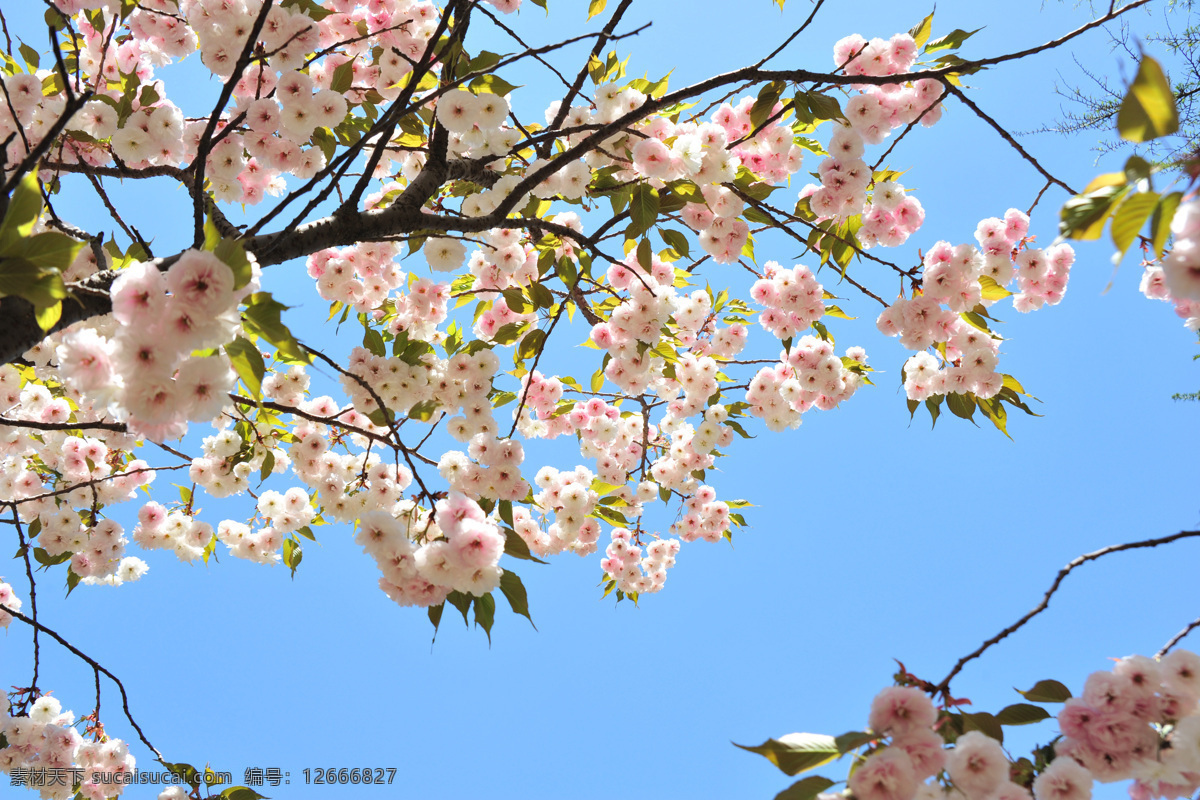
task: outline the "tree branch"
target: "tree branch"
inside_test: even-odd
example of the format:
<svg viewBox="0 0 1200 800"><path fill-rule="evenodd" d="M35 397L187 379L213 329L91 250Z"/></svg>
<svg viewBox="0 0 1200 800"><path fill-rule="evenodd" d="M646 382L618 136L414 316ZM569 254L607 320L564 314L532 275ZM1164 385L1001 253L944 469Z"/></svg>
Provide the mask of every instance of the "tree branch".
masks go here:
<svg viewBox="0 0 1200 800"><path fill-rule="evenodd" d="M162 755L149 741L129 710L129 703L126 690L121 680L95 660L77 648L55 631L24 615L1 604L0 609L17 619L49 635L59 643L90 666L97 676L102 673L116 684L122 697L122 705L125 716L136 732L143 744L156 756L160 763L164 763Z"/></svg>
<svg viewBox="0 0 1200 800"><path fill-rule="evenodd" d="M1110 546L1078 556L1061 569L1038 605L1014 623L983 643L978 649L960 659L949 673L934 689L935 693L947 694L950 682L963 668L968 662L978 657L991 647L1018 630L1036 616L1046 610L1052 597L1058 590L1064 579L1079 566L1107 555L1132 549L1151 548L1186 538L1200 537L1200 531L1184 531L1164 537Z"/></svg>

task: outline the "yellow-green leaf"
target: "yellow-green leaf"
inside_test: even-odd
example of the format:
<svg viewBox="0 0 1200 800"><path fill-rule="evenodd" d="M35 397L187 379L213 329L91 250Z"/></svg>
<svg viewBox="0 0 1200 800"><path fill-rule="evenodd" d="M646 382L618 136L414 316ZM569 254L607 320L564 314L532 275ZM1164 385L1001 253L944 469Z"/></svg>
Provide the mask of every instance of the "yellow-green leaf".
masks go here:
<svg viewBox="0 0 1200 800"><path fill-rule="evenodd" d="M786 85L783 81L772 81L762 87L752 108L750 116L752 125L756 128L764 123L770 116Z"/></svg>
<svg viewBox="0 0 1200 800"><path fill-rule="evenodd" d="M636 236L648 230L654 223L657 218L660 207L659 193L652 187L646 184L639 184L633 189L629 207L629 211L635 230L630 236Z"/></svg>
<svg viewBox="0 0 1200 800"><path fill-rule="evenodd" d="M50 330L61 318L62 305L61 301L45 307L35 308L35 318L40 328L44 331Z"/></svg>
<svg viewBox="0 0 1200 800"><path fill-rule="evenodd" d="M259 292L250 296L247 301L247 307L243 313L243 326L249 333L264 338L276 347L278 357L282 360L303 363L311 363L312 358L296 339L288 327L281 322L281 313L289 307L274 300L271 294L266 292Z"/></svg>
<svg viewBox="0 0 1200 800"><path fill-rule="evenodd" d="M1134 142L1144 142L1173 133L1179 129L1178 114L1173 93L1169 82L1158 61L1143 54L1138 71L1120 107L1117 118L1117 128L1122 138Z"/></svg>
<svg viewBox="0 0 1200 800"><path fill-rule="evenodd" d="M1061 210L1060 235L1070 239L1083 240L1092 240L1100 238L1106 221L1116 208L1118 203L1129 192L1129 187L1123 183L1123 172L1121 185L1108 185L1094 191L1073 197L1065 203Z"/></svg>
<svg viewBox="0 0 1200 800"><path fill-rule="evenodd" d="M238 337L223 347L224 348L235 370L254 398L259 399L262 393L261 385L265 370L265 365L261 354L253 344L243 337Z"/></svg>
<svg viewBox="0 0 1200 800"><path fill-rule="evenodd" d="M979 278L979 282L981 287L981 298L994 301L1003 299L1012 295L1012 293L997 283L994 279L989 276L984 275Z"/></svg>
<svg viewBox="0 0 1200 800"><path fill-rule="evenodd" d="M607 4L607 0L590 0L587 19L589 20L595 16L603 12Z"/></svg>
<svg viewBox="0 0 1200 800"><path fill-rule="evenodd" d="M928 40L930 36L934 12L931 12L928 16L923 19L922 22L910 29L909 33L913 38L918 49L922 48Z"/></svg>
<svg viewBox="0 0 1200 800"><path fill-rule="evenodd" d="M1143 192L1127 197L1114 214L1111 227L1111 236L1119 254L1123 256L1159 201L1159 196L1153 192Z"/></svg>
<svg viewBox="0 0 1200 800"><path fill-rule="evenodd" d="M840 755L835 738L831 736L806 733L794 733L777 739L770 739L758 746L735 745L745 750L762 755L788 775L795 775L837 759Z"/></svg>
<svg viewBox="0 0 1200 800"><path fill-rule="evenodd" d="M795 783L787 789L776 795L775 800L812 800L827 789L834 785L834 781L824 777L813 775L805 778Z"/></svg>
<svg viewBox="0 0 1200 800"><path fill-rule="evenodd" d="M18 240L29 236L33 226L42 211L43 203L39 187L36 170L32 170L23 177L10 198L8 209L0 226L0 252L6 252L9 246Z"/></svg>
<svg viewBox="0 0 1200 800"><path fill-rule="evenodd" d="M13 248L7 248L4 254L22 257L39 267L62 271L68 268L84 245L84 242L72 238L64 234L52 231L38 234L20 240Z"/></svg>
<svg viewBox="0 0 1200 800"><path fill-rule="evenodd" d="M67 297L66 289L60 271L41 266L21 257L0 259L0 296L18 296L27 300L39 309L50 306Z"/></svg>
<svg viewBox="0 0 1200 800"><path fill-rule="evenodd" d="M1182 192L1174 192L1161 198L1154 212L1151 223L1151 230L1155 252L1158 258L1163 258L1167 241L1171 234L1170 225L1176 210L1182 199Z"/></svg>

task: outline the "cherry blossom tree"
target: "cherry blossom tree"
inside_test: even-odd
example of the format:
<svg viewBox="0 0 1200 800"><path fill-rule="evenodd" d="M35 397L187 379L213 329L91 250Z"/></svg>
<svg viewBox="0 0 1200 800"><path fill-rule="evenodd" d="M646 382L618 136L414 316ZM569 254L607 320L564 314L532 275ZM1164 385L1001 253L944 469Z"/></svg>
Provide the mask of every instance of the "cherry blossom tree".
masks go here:
<svg viewBox="0 0 1200 800"><path fill-rule="evenodd" d="M71 592L137 581L148 571L129 545L208 564L217 554L295 570L323 526L349 531L379 568L379 590L400 606L422 608L436 631L448 604L491 636L499 593L516 614L531 616L517 561L597 556L604 595L637 602L661 590L683 544L733 538L749 502L721 496L708 474L734 438L798 427L805 413L832 411L873 380L865 346L838 347L829 327L851 321L834 290L878 306L875 328L913 352L899 371L909 412L986 419L1004 436L1012 408L1031 414L1026 388L1000 364L998 302L1026 313L1062 302L1075 255L1067 241L1036 247L1029 220L1048 190L1076 195L971 98L965 77L1061 46L1148 2L1113 7L1079 29L1008 52L968 60L958 51L972 34L958 28L936 36L933 14L887 39L848 34L804 68L777 63L823 8L819 0L757 62L684 86L630 76L616 49L639 32L623 23L633 0L590 0L586 16L607 19L600 31L534 46L519 34L518 0L371 0L58 0L45 6L45 48L7 40L0 112L0 354L0 502L17 545L18 576L0 582L0 627L17 621L32 628L32 679L5 700L0 765L29 777L72 768L74 779L41 787L45 797L116 797L136 762L125 743L105 734L98 709L101 675L119 686L123 712L143 744L199 798L205 774L157 751L131 714L123 683L37 615L37 572L61 578ZM937 123L951 102L986 122L1046 183L1037 198L1007 198L973 230L925 232L925 208L886 163L900 142ZM1122 254L1148 224L1146 294L1171 301L1194 329L1200 310L1197 203L1183 194L1150 191L1151 164L1133 161L1119 177L1101 177L1063 209L1063 237L1097 238L1108 220ZM963 745L946 756L930 729L940 719L929 700L891 691L864 738L841 739L826 755L918 736L926 779L946 768L953 784L997 790L995 748L959 725ZM110 188L146 184L181 186L191 214L161 224L188 232L190 247L162 253L156 231L138 230ZM78 719L38 683L45 640L67 649L96 674L96 708ZM850 791L907 800L918 779L896 747L873 755ZM328 332L301 333L275 295L302 265L328 312ZM1126 122L1148 139L1163 133L1162 82L1144 60ZM159 73L180 60L195 65L222 87L211 108L173 91ZM515 112L511 70L536 64L551 91L536 122ZM562 437L578 445L568 464L526 464L526 444ZM1018 788L1075 784L1067 759L1045 759ZM754 247L768 230L791 238L807 263L785 266ZM59 214L65 194L93 196L103 219ZM511 51L496 54L473 43L478 26L503 33ZM218 519L200 511L209 498L234 498L239 514ZM1146 690L1156 698L1183 673L1171 666ZM590 50L583 62L564 65L561 51L581 42ZM948 678L936 687L907 679L953 707ZM158 491L167 475L186 484L179 493ZM590 364L563 340L585 338ZM795 798L829 788L807 782ZM258 796L238 786L220 796Z"/></svg>

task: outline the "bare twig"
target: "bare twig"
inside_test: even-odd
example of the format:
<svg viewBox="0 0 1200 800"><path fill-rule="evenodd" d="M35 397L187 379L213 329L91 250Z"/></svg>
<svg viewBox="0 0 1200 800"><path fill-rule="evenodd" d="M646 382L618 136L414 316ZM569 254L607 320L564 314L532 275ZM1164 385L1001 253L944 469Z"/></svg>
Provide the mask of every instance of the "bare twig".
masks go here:
<svg viewBox="0 0 1200 800"><path fill-rule="evenodd" d="M84 653L55 631L13 609L0 605L0 609L17 619L49 635L59 643L90 666L97 675L102 673L116 684L122 697L122 705L125 716L136 732L142 743L156 756L159 761L163 762L162 754L151 744L129 710L129 703L127 693L123 683L114 674L91 657Z"/></svg>
<svg viewBox="0 0 1200 800"><path fill-rule="evenodd" d="M584 82L589 74L589 68L592 58L598 58L604 47L608 43L621 19L631 4L633 0L622 0L619 4L597 39L589 55L573 82L569 85L567 93L560 102L558 110L547 128L551 131L557 130L569 114L572 101L582 88ZM547 157L549 153L550 141L540 146L539 153L542 158Z"/></svg>
<svg viewBox="0 0 1200 800"><path fill-rule="evenodd" d="M1060 186L1074 196L1077 192L1061 180L1055 177L1042 167L1040 163L1021 146L1007 130L985 112L959 89L944 78L943 84L949 92L953 94L978 116L986 122L1013 148L1043 176L1049 181Z"/></svg>
<svg viewBox="0 0 1200 800"><path fill-rule="evenodd" d="M945 678L933 688L935 692L947 695L951 681L963 668L967 663L983 654L986 650L1018 630L1036 616L1046 610L1052 597L1058 590L1064 579L1079 566L1113 553L1142 548L1152 548L1186 538L1200 537L1200 531L1183 531L1169 536L1135 542L1109 546L1077 557L1061 569L1038 605L1015 622L984 642L978 649L960 659Z"/></svg>
<svg viewBox="0 0 1200 800"><path fill-rule="evenodd" d="M1167 642L1155 655L1156 659L1162 658L1167 653L1193 630L1200 626L1200 617L1190 623Z"/></svg>
<svg viewBox="0 0 1200 800"><path fill-rule="evenodd" d="M30 697L33 698L38 692L40 657L39 631L36 623L38 615L36 593L36 585L29 555L29 545L26 539L16 504L10 505L13 515L13 524L16 529L29 583L30 600L33 625L33 674L30 689Z"/></svg>
<svg viewBox="0 0 1200 800"><path fill-rule="evenodd" d="M241 52L200 137L196 156L190 169L194 175L192 187L194 235L193 246L198 249L204 241L204 213L206 204L204 199L207 194L204 186L207 157L215 143L212 138L219 119L250 62L257 44L259 35L274 4L274 0L264 0L251 28Z"/></svg>

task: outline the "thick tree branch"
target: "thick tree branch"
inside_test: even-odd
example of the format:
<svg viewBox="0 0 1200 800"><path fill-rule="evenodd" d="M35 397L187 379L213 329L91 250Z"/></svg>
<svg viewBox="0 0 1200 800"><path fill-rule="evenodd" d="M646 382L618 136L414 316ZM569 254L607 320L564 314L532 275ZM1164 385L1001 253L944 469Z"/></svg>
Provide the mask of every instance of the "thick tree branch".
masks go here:
<svg viewBox="0 0 1200 800"><path fill-rule="evenodd" d="M447 177L437 169L422 173L408 188L407 197L385 209L343 213L244 239L245 247L257 256L261 265L277 264L331 247L339 247L365 241L380 241L415 232L480 232L497 227L534 227L534 220L512 220L508 216L529 191L615 134L661 110L724 86L748 82L780 81L842 86L865 84L884 85L929 78L940 80L953 73L962 73L1039 53L1059 46L1149 1L1135 0L1063 36L1026 50L935 69L892 76L851 76L801 70L766 70L754 65L728 72L646 101L642 106L600 127L544 165L528 173L490 215L471 218L426 213L421 209ZM0 354L6 364L45 337L34 320L32 305L8 296L0 301ZM75 303L64 303L63 319L56 328L111 310L106 299L91 294ZM106 290L113 276L103 273L89 279L91 287Z"/></svg>

